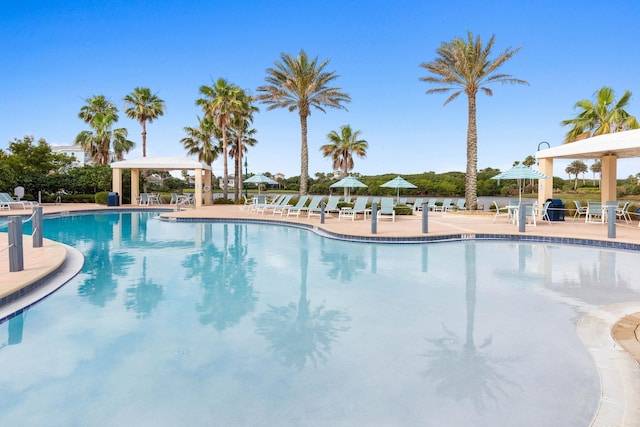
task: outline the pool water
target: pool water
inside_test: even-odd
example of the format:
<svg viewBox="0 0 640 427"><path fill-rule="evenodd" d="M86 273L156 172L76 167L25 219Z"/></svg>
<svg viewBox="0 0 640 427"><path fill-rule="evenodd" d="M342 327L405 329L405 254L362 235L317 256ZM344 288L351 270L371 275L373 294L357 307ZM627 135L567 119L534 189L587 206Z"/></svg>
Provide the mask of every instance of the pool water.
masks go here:
<svg viewBox="0 0 640 427"><path fill-rule="evenodd" d="M307 230L267 224L164 222L153 213L117 213L61 217L44 221L45 237L75 246L86 256L83 271L55 294L0 326L0 425L41 426L179 426L588 426L598 406L600 387L595 365L576 334L576 323L583 312L597 306L638 299L639 255L629 252L546 244L475 241L412 245L351 243L322 238Z"/></svg>

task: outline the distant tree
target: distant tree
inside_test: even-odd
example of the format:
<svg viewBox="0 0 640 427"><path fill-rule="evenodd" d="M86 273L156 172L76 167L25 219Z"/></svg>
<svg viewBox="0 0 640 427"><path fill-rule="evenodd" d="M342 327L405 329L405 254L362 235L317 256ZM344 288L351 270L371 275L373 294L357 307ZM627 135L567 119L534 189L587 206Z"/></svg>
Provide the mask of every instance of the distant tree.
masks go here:
<svg viewBox="0 0 640 427"><path fill-rule="evenodd" d="M569 179L571 179L571 175L575 175L574 187L574 191L577 190L579 174L588 172L588 167L583 161L579 160L574 160L565 168L565 172L569 175Z"/></svg>
<svg viewBox="0 0 640 427"><path fill-rule="evenodd" d="M299 191L301 195L307 193L307 186L309 178L308 165L307 119L311 114L312 107L323 112L326 107L346 109L343 104L351 101L350 96L337 87L329 87L338 76L333 72L324 72L325 67L329 64L329 59L318 64L318 58L310 59L305 51L301 50L297 57L286 54L281 54L282 62L275 62L275 68L267 69L266 85L261 86L256 90L261 93L256 99L268 105L267 110L278 108L287 108L289 112L298 110L301 128L301 170Z"/></svg>
<svg viewBox="0 0 640 427"><path fill-rule="evenodd" d="M631 92L627 90L620 99L616 103L613 89L607 87L603 87L595 93L596 100L595 103L587 99L583 99L575 104L574 108L583 110L574 118L562 121L562 126L572 126L565 137L565 144L578 140L590 137L627 130L640 128L640 126L635 116L630 115L624 108L627 106L631 97Z"/></svg>
<svg viewBox="0 0 640 427"><path fill-rule="evenodd" d="M443 42L437 50L438 57L431 62L419 64L433 75L419 79L425 82L441 86L436 88L428 90L426 94L454 92L445 102L445 105L457 98L463 92L468 98L467 160L465 194L466 206L470 209L477 209L477 150L476 97L479 90L492 97L493 91L486 86L493 83L514 84L529 84L525 81L515 78L508 74L497 73L497 70L522 49L520 48L513 50L509 48L501 53L494 59L489 59L495 40L494 35L484 47L479 35L474 40L473 34L469 31L466 40L457 37L450 42Z"/></svg>
<svg viewBox="0 0 640 427"><path fill-rule="evenodd" d="M125 114L130 118L139 122L142 128L142 141L143 157L146 157L146 139L147 135L146 128L146 122L151 123L157 118L165 114L165 104L163 100L159 98L156 94L152 94L150 88L136 87L133 92L124 97L125 107Z"/></svg>
<svg viewBox="0 0 640 427"><path fill-rule="evenodd" d="M530 167L536 164L536 159L533 155L529 155L523 160L522 164L528 167Z"/></svg>
<svg viewBox="0 0 640 427"><path fill-rule="evenodd" d="M363 139L359 139L361 131L353 131L350 125L344 125L340 127L340 133L334 130L327 135L327 139L331 142L320 147L320 150L324 157L331 157L334 171L341 171L341 177L346 177L349 171L354 168L354 161L353 156L354 154L362 158L366 157L368 146L368 142ZM348 194L349 189L345 187L344 190L345 198Z"/></svg>
<svg viewBox="0 0 640 427"><path fill-rule="evenodd" d="M599 186L600 186L600 182L602 169L601 160L595 160L593 164L590 167L590 169L593 174L593 182L595 186L596 174L599 174L598 185Z"/></svg>

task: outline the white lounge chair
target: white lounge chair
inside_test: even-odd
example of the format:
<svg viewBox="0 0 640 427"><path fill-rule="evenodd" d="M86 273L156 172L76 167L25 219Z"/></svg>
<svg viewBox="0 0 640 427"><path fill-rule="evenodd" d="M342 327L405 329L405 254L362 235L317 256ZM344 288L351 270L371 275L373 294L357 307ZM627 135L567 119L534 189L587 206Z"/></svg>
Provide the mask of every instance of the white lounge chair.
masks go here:
<svg viewBox="0 0 640 427"><path fill-rule="evenodd" d="M324 208L324 213L338 212L337 205L341 197L337 196L329 196L328 200ZM323 208L322 208L321 203L315 208L310 208L308 211L308 217L315 216L320 216Z"/></svg>
<svg viewBox="0 0 640 427"><path fill-rule="evenodd" d="M588 202L587 207L585 218L585 223L604 223L604 217L605 215L602 207L602 203L598 202Z"/></svg>
<svg viewBox="0 0 640 427"><path fill-rule="evenodd" d="M343 218L348 218L350 217L353 222L358 214L363 214L364 219L366 220L366 217L370 209L367 209L368 196L360 196L356 198L353 208L346 207L340 208L338 219L340 220Z"/></svg>
<svg viewBox="0 0 640 427"><path fill-rule="evenodd" d="M390 218L395 223L395 214L393 198L387 197L381 197L381 203L380 207L377 212L377 219Z"/></svg>
<svg viewBox="0 0 640 427"><path fill-rule="evenodd" d="M6 208L10 210L12 206L21 206L24 210L28 207L32 208L39 204L36 202L21 200L17 200L12 197L7 193L0 193L0 205L2 209Z"/></svg>
<svg viewBox="0 0 640 427"><path fill-rule="evenodd" d="M287 216L295 215L295 216L299 217L300 213L309 199L309 196L304 195L299 198L297 203L293 206L284 206L280 216L284 215L284 211L288 212L287 213Z"/></svg>
<svg viewBox="0 0 640 427"><path fill-rule="evenodd" d="M312 216L308 213L313 210L319 209L320 204L324 198L324 196L313 196L308 206L301 208L301 211L306 211L308 216Z"/></svg>

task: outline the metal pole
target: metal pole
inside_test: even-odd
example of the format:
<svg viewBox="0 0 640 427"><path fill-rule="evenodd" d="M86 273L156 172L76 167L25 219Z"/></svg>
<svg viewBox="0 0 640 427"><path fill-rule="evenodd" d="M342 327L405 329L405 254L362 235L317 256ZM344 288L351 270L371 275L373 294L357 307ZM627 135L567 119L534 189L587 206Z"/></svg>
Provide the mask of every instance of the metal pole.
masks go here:
<svg viewBox="0 0 640 427"><path fill-rule="evenodd" d="M325 207L326 205L324 201L322 201L320 205L321 206L320 217L320 224L324 224L325 216Z"/></svg>
<svg viewBox="0 0 640 427"><path fill-rule="evenodd" d="M34 208L33 227L32 237L33 247L38 248L43 246L43 227L42 229L43 221L42 214L43 214L41 205Z"/></svg>
<svg viewBox="0 0 640 427"><path fill-rule="evenodd" d="M428 233L428 205L426 202L422 204L422 233Z"/></svg>
<svg viewBox="0 0 640 427"><path fill-rule="evenodd" d="M374 202L372 205L372 209L371 216L372 214L371 227L371 233L373 234L377 234L377 203Z"/></svg>
<svg viewBox="0 0 640 427"><path fill-rule="evenodd" d="M526 218L526 205L522 203L520 203L518 210L518 214L519 232L525 232Z"/></svg>
<svg viewBox="0 0 640 427"><path fill-rule="evenodd" d="M612 205L608 205L606 206L607 212L608 237L609 238L616 238L616 206Z"/></svg>
<svg viewBox="0 0 640 427"><path fill-rule="evenodd" d="M18 215L9 217L8 231L9 251L9 256L10 272L15 272L22 271L24 268L23 237L22 228L22 218Z"/></svg>

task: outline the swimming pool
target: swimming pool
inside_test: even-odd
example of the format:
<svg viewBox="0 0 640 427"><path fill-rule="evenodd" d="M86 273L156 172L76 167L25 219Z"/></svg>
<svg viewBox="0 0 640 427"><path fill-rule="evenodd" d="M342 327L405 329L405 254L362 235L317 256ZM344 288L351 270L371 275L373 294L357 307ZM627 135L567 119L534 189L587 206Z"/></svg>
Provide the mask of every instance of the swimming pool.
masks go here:
<svg viewBox="0 0 640 427"><path fill-rule="evenodd" d="M173 223L155 220L156 213L118 213L61 217L45 221L45 237L75 246L86 255L85 266L80 274L48 299L0 326L0 424L28 426L174 425L293 425L584 426L590 423L599 402L600 387L595 364L576 334L576 323L584 311L600 305L639 300L637 253L547 244L477 241L409 245L353 243L327 239L302 229L263 224L217 223Z"/></svg>

